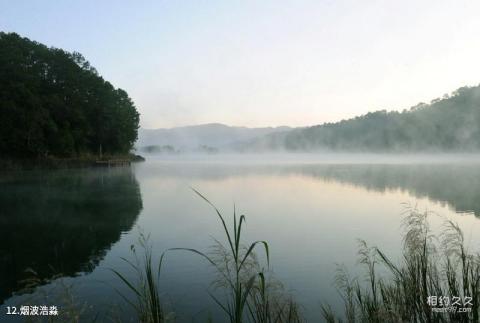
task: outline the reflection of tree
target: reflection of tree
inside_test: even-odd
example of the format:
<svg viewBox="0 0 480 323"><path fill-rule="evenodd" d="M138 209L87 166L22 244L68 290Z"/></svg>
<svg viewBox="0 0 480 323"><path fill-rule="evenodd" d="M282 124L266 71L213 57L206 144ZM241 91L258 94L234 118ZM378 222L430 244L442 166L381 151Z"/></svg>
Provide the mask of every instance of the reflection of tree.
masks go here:
<svg viewBox="0 0 480 323"><path fill-rule="evenodd" d="M305 166L301 168L301 173L310 176L357 185L369 189L382 192L387 190L396 189L403 190L419 198L426 197L432 200L447 203L458 212L473 212L480 217L480 165L458 164L433 164L420 164L418 165L357 165L315 166Z"/></svg>
<svg viewBox="0 0 480 323"><path fill-rule="evenodd" d="M20 287L20 281L25 278L25 268L32 268L41 279L50 277L54 274L73 275L79 272L89 272L98 264L112 244L119 240L121 233L131 229L142 207L142 202L139 186L130 168L117 169L77 170L37 173L26 173L11 180L5 179L0 181L0 302Z"/></svg>
<svg viewBox="0 0 480 323"><path fill-rule="evenodd" d="M288 165L282 164L245 164L241 165L235 164L223 164L207 165L193 164L176 166L171 164L152 170L155 176L172 177L199 178L209 180L222 180L226 178L265 175L282 176L286 174L300 174L304 176L350 184L381 192L393 189L403 190L419 198L426 197L432 200L448 203L452 208L459 212L474 212L476 216L480 216L480 164L459 163L455 164L428 164L423 164L292 164Z"/></svg>

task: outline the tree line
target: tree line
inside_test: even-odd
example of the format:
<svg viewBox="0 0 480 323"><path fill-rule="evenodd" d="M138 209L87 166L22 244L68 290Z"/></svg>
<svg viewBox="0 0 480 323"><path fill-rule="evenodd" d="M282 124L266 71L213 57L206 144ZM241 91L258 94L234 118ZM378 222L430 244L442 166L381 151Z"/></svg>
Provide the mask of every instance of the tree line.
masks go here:
<svg viewBox="0 0 480 323"><path fill-rule="evenodd" d="M253 147L268 149L284 149L288 151L303 151L322 150L345 151L398 152L433 152L438 151L461 152L471 152L480 150L480 86L460 88L449 95L433 100L429 103L421 103L407 110L388 112L384 110L369 113L365 115L334 123L330 123L274 134L253 143Z"/></svg>
<svg viewBox="0 0 480 323"><path fill-rule="evenodd" d="M94 67L78 52L71 53L57 48L51 48L13 33L0 32L0 157L19 157L26 158L51 156L60 157L74 157L98 153L117 154L128 153L136 140L139 123L139 115L133 102L125 91L115 87L100 76Z"/></svg>

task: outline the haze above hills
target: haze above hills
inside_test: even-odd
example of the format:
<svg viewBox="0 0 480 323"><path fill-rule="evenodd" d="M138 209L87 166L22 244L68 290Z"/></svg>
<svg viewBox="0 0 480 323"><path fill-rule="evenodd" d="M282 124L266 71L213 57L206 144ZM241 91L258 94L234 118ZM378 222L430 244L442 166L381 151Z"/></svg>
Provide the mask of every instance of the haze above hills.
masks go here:
<svg viewBox="0 0 480 323"><path fill-rule="evenodd" d="M235 147L265 136L270 134L289 131L293 128L284 126L278 127L253 128L228 126L220 123L205 124L171 128L149 129L140 129L138 134L139 138L136 145L140 150L151 152L164 152L168 153L177 152L215 152L221 150L231 150Z"/></svg>
<svg viewBox="0 0 480 323"><path fill-rule="evenodd" d="M384 110L373 112L347 120L301 128L280 127L274 128L259 128L231 127L218 123L157 130L140 129L137 147L141 150L148 146L151 152L178 152L195 151L211 153L227 151L246 152L275 151L300 152L328 151L343 152L480 152L480 86L459 88L451 94L434 100L427 104L422 102L408 110L388 112Z"/></svg>

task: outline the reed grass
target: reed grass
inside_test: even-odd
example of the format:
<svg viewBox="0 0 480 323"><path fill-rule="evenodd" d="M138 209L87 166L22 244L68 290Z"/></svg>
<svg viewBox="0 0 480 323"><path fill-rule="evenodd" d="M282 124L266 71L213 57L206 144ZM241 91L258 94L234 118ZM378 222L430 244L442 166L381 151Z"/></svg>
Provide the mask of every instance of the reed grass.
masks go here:
<svg viewBox="0 0 480 323"><path fill-rule="evenodd" d="M437 235L433 234L428 222L428 213L410 208L403 222L405 233L403 241L403 258L397 265L378 248L369 246L363 241L359 241L359 262L366 269L367 279L363 283L357 278L350 278L344 267L338 267L335 281L344 303L344 314L339 318L328 305L322 305L322 313L325 320L330 323L346 321L350 323L359 322L479 322L480 272L480 258L478 253L470 253L465 246L463 233L457 225L450 221L445 221L442 233ZM427 302L428 296L447 297L472 297L473 303L470 312L459 313L454 311L443 313L435 312ZM379 266L387 271L386 277L379 274Z"/></svg>
<svg viewBox="0 0 480 323"><path fill-rule="evenodd" d="M187 251L200 256L208 261L215 269L216 277L212 284L216 292L222 292L224 297L216 296L214 292L209 292L210 296L223 312L230 323L296 323L302 322L300 306L285 292L282 285L275 279L269 267L270 259L269 246L266 241L261 240L246 244L242 241L242 235L246 219L244 215L237 216L234 206L233 223L232 227L228 227L224 217L212 203L198 191L191 189L213 208L221 224L225 238L225 244L214 238L214 244L207 253L191 248L171 248L166 251ZM141 231L139 241L143 253L141 257L133 245L131 247L135 260L131 261L125 258L120 258L134 270L135 282L116 270L110 269L135 296L136 300L132 301L128 296L123 293L119 292L120 296L136 310L138 322L155 323L171 322L175 321L175 315L165 309L159 294L159 283L165 252L161 254L157 265L153 265L152 254L152 247L149 243L149 237ZM265 253L265 261L261 264L255 252L257 247L262 247Z"/></svg>
<svg viewBox="0 0 480 323"><path fill-rule="evenodd" d="M221 223L227 242L226 246L217 240L217 247L221 250L219 254L223 256L223 261L216 260L207 254L196 249L188 248L175 248L171 250L183 250L195 253L208 261L216 270L220 277L217 282L225 287L226 294L226 299L224 302L212 293L209 294L215 302L223 311L227 315L229 323L243 323L247 307L247 301L256 281L258 274L251 274L248 269L250 263L251 265L250 257L253 257L253 251L257 245L263 245L266 255L267 267L269 263L269 249L267 241L256 241L252 243L245 249L242 243L242 226L245 221L245 216L241 214L238 220L234 207L233 226L229 229L223 216L217 208L205 197L194 188L193 191L213 208Z"/></svg>
<svg viewBox="0 0 480 323"><path fill-rule="evenodd" d="M224 217L216 207L204 196L196 190L192 189L195 193L213 208L222 226L225 239L225 244L216 239L210 252L202 252L196 249L186 248L175 248L171 250L182 250L192 252L206 259L215 269L217 276L213 284L216 289L224 292L224 298L222 299L212 293L209 294L225 315L229 323L234 323L252 322L257 323L290 323L300 322L300 313L299 306L291 299L285 300L283 289L279 288L279 283L275 284L269 267L270 261L269 246L266 241L260 240L245 244L242 239L242 235L246 219L244 215L237 216L235 206L233 214L233 224L229 229ZM266 258L262 266L254 250L261 246L265 253ZM270 277L269 282L265 277Z"/></svg>
<svg viewBox="0 0 480 323"><path fill-rule="evenodd" d="M283 286L280 282L273 278L266 278L264 273L260 272L256 286L252 290L249 299L247 303L250 316L251 322L256 323L298 323L303 322L300 306L295 302L293 298L285 293Z"/></svg>
<svg viewBox="0 0 480 323"><path fill-rule="evenodd" d="M479 322L480 302L480 254L471 252L466 246L463 233L457 224L445 219L442 233L435 235L431 230L428 219L429 214L409 207L403 222L404 233L402 259L396 263L377 247L370 246L363 240L358 241L358 262L366 271L366 280L350 276L345 266L338 266L334 280L344 304L343 313L335 313L328 304L323 304L320 309L324 319L327 323L345 322L351 323L364 322L380 323L387 322L452 323ZM208 292L214 301L225 315L225 321L232 323L304 323L301 306L286 292L282 284L274 276L270 266L270 254L268 242L262 240L246 243L242 240L245 227L245 215L237 216L235 208L233 214L233 224L229 228L225 218L213 204L197 190L193 191L213 208L221 224L224 241L215 239L209 251L204 252L190 248L174 248L166 251L188 251L205 259L215 270L216 276L212 284L214 292ZM133 308L137 316L136 321L147 323L159 323L174 322L176 318L174 313L168 310L161 297L159 284L165 251L155 263L149 236L140 231L139 244L141 252L132 244L131 249L135 260L122 259L134 272L134 280L116 270L111 269L134 296L133 300L126 294L119 292L120 296ZM435 312L427 301L432 296L461 297L472 297L468 312L461 313L453 311L443 313ZM78 322L85 308L77 305L71 297L66 297L65 305L71 304L72 311L66 311L71 322ZM24 282L27 288L34 288L42 282L35 275ZM266 256L259 258L255 251L261 246ZM213 322L211 317L206 321Z"/></svg>
<svg viewBox="0 0 480 323"><path fill-rule="evenodd" d="M162 264L166 253L162 253L157 264L154 264L152 257L152 245L149 243L150 237L141 231L139 239L139 244L143 253L139 254L133 244L131 250L134 256L134 262L122 257L121 259L133 269L135 274L136 282L132 281L123 274L116 270L112 269L112 271L135 296L136 300L132 301L123 293L117 291L126 302L133 307L137 315L137 321L145 323L162 323L174 321L174 316L172 312L167 311L165 306L161 301L159 285L159 281L161 277Z"/></svg>

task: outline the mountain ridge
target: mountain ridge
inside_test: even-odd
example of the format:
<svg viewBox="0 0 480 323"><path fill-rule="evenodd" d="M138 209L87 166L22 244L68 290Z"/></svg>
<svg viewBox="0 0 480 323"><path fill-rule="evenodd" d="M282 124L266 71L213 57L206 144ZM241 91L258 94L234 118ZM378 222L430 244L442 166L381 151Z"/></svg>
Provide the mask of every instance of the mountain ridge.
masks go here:
<svg viewBox="0 0 480 323"><path fill-rule="evenodd" d="M216 149L230 149L241 142L246 142L251 140L271 133L291 130L292 128L287 126L271 127L263 127L253 128L241 126L230 126L220 123L209 123L204 124L167 128L147 129L139 128L139 137L136 145L137 149L154 146L163 147L169 147L168 150L183 151L192 151L196 150L200 147L208 147Z"/></svg>

